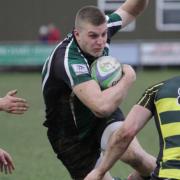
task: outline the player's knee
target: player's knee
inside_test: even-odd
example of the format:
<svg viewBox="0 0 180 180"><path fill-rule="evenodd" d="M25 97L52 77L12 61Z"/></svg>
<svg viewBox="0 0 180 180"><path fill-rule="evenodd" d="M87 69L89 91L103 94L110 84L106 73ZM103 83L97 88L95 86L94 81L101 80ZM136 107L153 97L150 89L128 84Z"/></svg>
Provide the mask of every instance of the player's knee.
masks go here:
<svg viewBox="0 0 180 180"><path fill-rule="evenodd" d="M139 153L134 152L130 152L125 156L127 157L123 159L123 161L131 166L136 169L137 167L142 166L143 162L143 157L138 154Z"/></svg>

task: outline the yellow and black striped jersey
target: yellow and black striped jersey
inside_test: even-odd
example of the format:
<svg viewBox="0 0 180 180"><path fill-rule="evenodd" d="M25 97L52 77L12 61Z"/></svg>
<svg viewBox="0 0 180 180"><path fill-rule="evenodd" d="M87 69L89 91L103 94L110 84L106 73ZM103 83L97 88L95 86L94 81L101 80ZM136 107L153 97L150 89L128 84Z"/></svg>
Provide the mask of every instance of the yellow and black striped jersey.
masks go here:
<svg viewBox="0 0 180 180"><path fill-rule="evenodd" d="M157 177L164 178L171 178L179 180L180 178L180 76L167 80L152 86L147 89L141 98L138 102L138 104L145 107L151 111L155 119L157 129L159 134L160 144L160 149L157 161L157 167L154 172Z"/></svg>

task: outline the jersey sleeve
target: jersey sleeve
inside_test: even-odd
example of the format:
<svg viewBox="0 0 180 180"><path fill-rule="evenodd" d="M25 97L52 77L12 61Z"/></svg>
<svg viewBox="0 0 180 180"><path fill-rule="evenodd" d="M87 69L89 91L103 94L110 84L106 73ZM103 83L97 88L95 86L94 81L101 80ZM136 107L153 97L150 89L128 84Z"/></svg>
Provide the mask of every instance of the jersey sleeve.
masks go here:
<svg viewBox="0 0 180 180"><path fill-rule="evenodd" d="M157 84L155 85L150 87L146 89L142 96L137 103L137 104L142 106L146 108L152 112L153 113L154 113L154 109L155 107L154 102L156 95L157 92L159 88L159 84Z"/></svg>
<svg viewBox="0 0 180 180"><path fill-rule="evenodd" d="M122 19L118 14L114 13L111 14L106 16L106 17L108 24L107 23L108 29L108 38L110 38L120 30L122 26Z"/></svg>
<svg viewBox="0 0 180 180"><path fill-rule="evenodd" d="M60 83L60 81L62 81L70 87L68 88L71 88L76 85L92 79L89 68L88 63L87 63L85 58L81 56L81 54L75 51L69 50L68 54L64 52L64 55L63 53L60 49L59 52L55 54L55 59L53 67L54 69L54 73L55 79L58 79Z"/></svg>
<svg viewBox="0 0 180 180"><path fill-rule="evenodd" d="M88 65L83 58L76 58L78 59L74 59L70 61L68 61L67 67L67 71L66 71L70 80L71 84L72 87L76 85L87 81L92 80L91 73L90 75L90 70Z"/></svg>

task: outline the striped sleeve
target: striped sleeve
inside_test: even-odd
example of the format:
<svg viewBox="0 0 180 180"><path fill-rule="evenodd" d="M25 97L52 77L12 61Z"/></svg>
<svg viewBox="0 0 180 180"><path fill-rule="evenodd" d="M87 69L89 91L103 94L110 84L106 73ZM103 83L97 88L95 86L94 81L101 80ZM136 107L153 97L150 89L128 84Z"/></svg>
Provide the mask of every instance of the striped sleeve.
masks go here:
<svg viewBox="0 0 180 180"><path fill-rule="evenodd" d="M108 34L109 38L110 38L121 29L122 23L122 18L118 15L119 14L113 13L108 16L106 16L106 17L108 24L107 23L108 29Z"/></svg>
<svg viewBox="0 0 180 180"><path fill-rule="evenodd" d="M160 87L163 83L159 83L161 84L157 84L150 87L146 89L142 96L137 103L137 104L142 106L146 108L152 112L153 114L154 110L154 106L155 108L154 102L156 94L158 91Z"/></svg>

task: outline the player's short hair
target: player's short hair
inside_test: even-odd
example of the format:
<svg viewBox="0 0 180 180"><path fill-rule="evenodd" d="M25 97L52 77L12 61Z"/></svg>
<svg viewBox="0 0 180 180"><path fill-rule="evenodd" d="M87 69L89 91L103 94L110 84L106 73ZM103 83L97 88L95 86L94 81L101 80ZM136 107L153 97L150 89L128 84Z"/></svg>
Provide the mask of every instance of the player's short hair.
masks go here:
<svg viewBox="0 0 180 180"><path fill-rule="evenodd" d="M98 8L95 6L85 6L83 7L77 12L75 22L75 28L80 28L83 22L84 23L89 23L95 26L98 26L106 22L106 18L104 13Z"/></svg>

